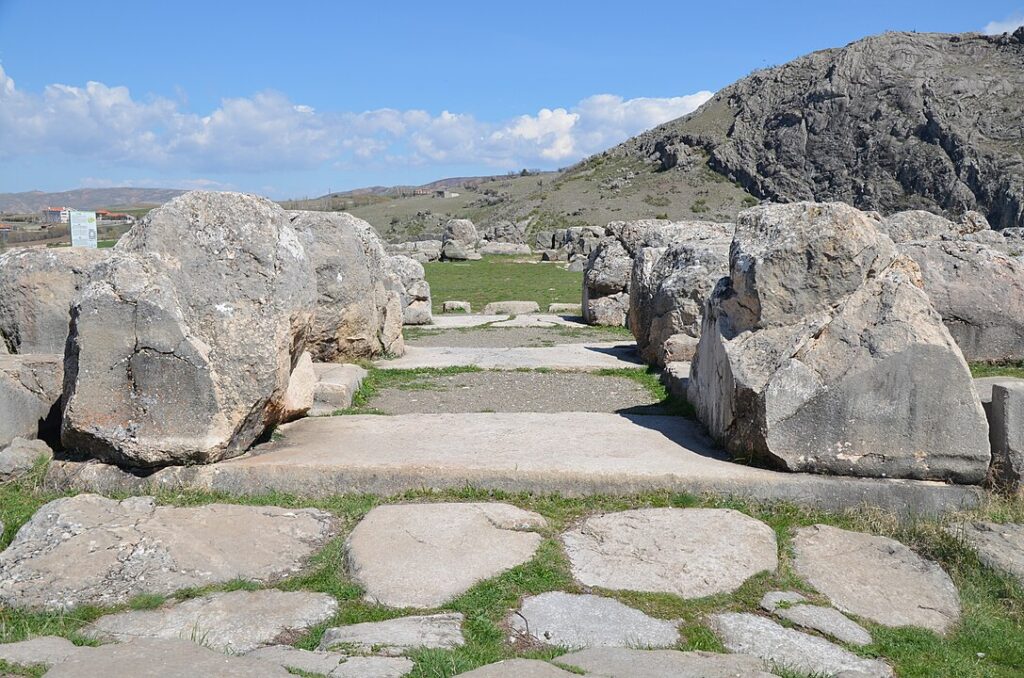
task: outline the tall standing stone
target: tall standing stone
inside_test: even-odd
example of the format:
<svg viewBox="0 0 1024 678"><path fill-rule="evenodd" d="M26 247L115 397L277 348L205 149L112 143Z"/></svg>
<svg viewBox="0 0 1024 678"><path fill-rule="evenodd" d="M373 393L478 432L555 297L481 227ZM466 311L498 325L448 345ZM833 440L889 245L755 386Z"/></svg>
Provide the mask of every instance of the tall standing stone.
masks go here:
<svg viewBox="0 0 1024 678"><path fill-rule="evenodd" d="M313 315L315 287L312 268L299 238L279 205L252 195L196 191L181 196L152 211L121 240L110 257L98 266L72 308L70 335L65 360L62 436L64 446L109 462L144 467L185 463L208 463L243 453L267 427L279 421L291 371L302 352Z"/></svg>

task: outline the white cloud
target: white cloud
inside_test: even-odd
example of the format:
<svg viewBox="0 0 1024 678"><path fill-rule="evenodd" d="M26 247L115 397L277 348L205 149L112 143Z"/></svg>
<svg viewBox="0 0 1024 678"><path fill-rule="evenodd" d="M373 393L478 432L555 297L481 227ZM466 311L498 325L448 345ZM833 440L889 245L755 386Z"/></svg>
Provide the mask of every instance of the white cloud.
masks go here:
<svg viewBox="0 0 1024 678"><path fill-rule="evenodd" d="M999 35L1005 33L1012 33L1018 28L1024 25L1024 14L1016 11L1014 14L1000 21L990 21L983 29L983 33L990 35Z"/></svg>
<svg viewBox="0 0 1024 678"><path fill-rule="evenodd" d="M435 115L423 110L379 109L361 112L323 111L295 102L278 92L261 92L249 97L224 99L215 110L202 114L184 109L188 97L135 99L127 88L89 81L83 88L53 83L38 93L21 91L0 65L0 159L52 153L95 159L101 163L167 171L218 173L316 169L328 165L353 168L397 164L483 164L506 169L518 167L553 167L593 154L646 129L692 111L712 95L707 91L680 97L627 99L606 93L588 97L567 108L549 108L501 121L481 121L471 114L445 111Z"/></svg>

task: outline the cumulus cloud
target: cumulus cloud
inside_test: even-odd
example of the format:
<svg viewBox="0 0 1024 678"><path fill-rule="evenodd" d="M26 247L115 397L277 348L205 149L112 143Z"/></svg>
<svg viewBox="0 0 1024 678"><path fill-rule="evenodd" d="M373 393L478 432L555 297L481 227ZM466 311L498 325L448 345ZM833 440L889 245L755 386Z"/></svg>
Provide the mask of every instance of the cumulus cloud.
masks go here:
<svg viewBox="0 0 1024 678"><path fill-rule="evenodd" d="M1017 12L1000 21L991 21L983 28L983 32L988 35L999 35L1005 33L1012 33L1018 28L1024 25L1024 14Z"/></svg>
<svg viewBox="0 0 1024 678"><path fill-rule="evenodd" d="M646 129L693 111L712 95L707 91L679 97L626 99L608 93L588 97L569 107L546 108L506 120L484 121L469 113L443 111L435 115L423 110L321 111L276 92L261 92L248 97L224 99L216 109L205 114L187 110L180 101L156 97L137 98L126 88L92 81L81 87L53 83L39 92L22 91L0 65L0 158L14 158L47 153L96 158L108 164L194 172L253 172L314 169L329 164L348 167L396 164L484 164L505 169L517 167L554 167L593 154Z"/></svg>

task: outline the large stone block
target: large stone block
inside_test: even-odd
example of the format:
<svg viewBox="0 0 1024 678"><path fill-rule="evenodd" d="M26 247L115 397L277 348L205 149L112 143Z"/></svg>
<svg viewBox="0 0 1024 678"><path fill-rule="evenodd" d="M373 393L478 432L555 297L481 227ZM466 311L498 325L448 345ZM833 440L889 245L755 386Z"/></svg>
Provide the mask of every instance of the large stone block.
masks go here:
<svg viewBox="0 0 1024 678"><path fill-rule="evenodd" d="M1009 492L1016 493L1021 491L1024 478L1024 383L1018 384L1003 383L993 385L989 419L992 456L992 480L995 485Z"/></svg>
<svg viewBox="0 0 1024 678"><path fill-rule="evenodd" d="M730 277L721 279L705 309L701 338L691 369L688 394L705 426L738 458L758 458L789 470L862 476L981 482L986 477L990 455L985 417L964 358L921 287L920 271L862 212L841 203L798 203L754 208L741 214L730 253Z"/></svg>
<svg viewBox="0 0 1024 678"><path fill-rule="evenodd" d="M65 359L62 436L64 446L113 463L145 467L185 463L208 463L243 453L266 429L280 420L289 377L307 338L316 302L313 271L300 239L280 207L266 199L235 193L191 192L154 210L119 242L112 255L96 267L71 310L71 329Z"/></svg>
<svg viewBox="0 0 1024 678"><path fill-rule="evenodd" d="M12 355L2 354L0 358L0 448L7 446L16 438L52 437L60 431L60 405L63 376L63 367L61 355Z"/></svg>

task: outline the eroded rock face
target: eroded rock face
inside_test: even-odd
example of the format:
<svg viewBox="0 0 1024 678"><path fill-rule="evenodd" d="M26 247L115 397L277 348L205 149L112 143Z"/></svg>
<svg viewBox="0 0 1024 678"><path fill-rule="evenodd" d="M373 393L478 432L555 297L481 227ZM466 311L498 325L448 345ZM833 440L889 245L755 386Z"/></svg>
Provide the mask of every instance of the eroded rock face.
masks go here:
<svg viewBox="0 0 1024 678"><path fill-rule="evenodd" d="M1006 255L984 244L960 240L908 242L899 246L899 251L914 260L921 269L925 291L968 361L1024 361L1024 260Z"/></svg>
<svg viewBox="0 0 1024 678"><path fill-rule="evenodd" d="M266 428L279 421L290 374L307 338L314 313L315 287L312 268L302 243L281 208L268 200L250 195L195 191L181 196L153 211L120 240L112 255L98 265L71 309L71 329L65 359L62 436L64 446L112 463L146 467L179 463L208 463L243 453Z"/></svg>
<svg viewBox="0 0 1024 678"><path fill-rule="evenodd" d="M405 325L419 325L430 324L432 320L431 294L429 284L425 279L425 272L421 263L409 257L401 255L394 255L389 257L390 287L399 294L403 308L403 320Z"/></svg>
<svg viewBox="0 0 1024 678"><path fill-rule="evenodd" d="M60 423L59 418L61 393L63 377L63 363L60 355L12 355L0 354L0 449L8 445L16 438L35 439L41 434L47 438L59 433Z"/></svg>
<svg viewBox="0 0 1024 678"><path fill-rule="evenodd" d="M59 354L64 352L70 320L70 309L75 295L97 262L102 261L108 254L107 250L76 248L25 248L11 251L0 257L0 341L10 353L38 353Z"/></svg>
<svg viewBox="0 0 1024 678"><path fill-rule="evenodd" d="M922 289L920 271L862 212L841 203L799 203L754 208L741 214L730 254L730 277L720 280L706 307L700 342L692 366L687 396L712 434L737 457L756 457L789 470L862 476L948 480L976 484L986 477L990 455L985 418L964 358Z"/></svg>
<svg viewBox="0 0 1024 678"><path fill-rule="evenodd" d="M385 353L400 355L405 351L401 333L403 307L400 293L392 282L391 262L382 242L369 223L343 212L293 211L288 214L291 226L298 232L306 248L315 271L316 310L307 347L317 362L343 362L347 360L376 358Z"/></svg>

